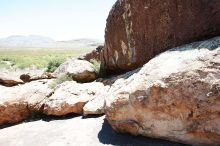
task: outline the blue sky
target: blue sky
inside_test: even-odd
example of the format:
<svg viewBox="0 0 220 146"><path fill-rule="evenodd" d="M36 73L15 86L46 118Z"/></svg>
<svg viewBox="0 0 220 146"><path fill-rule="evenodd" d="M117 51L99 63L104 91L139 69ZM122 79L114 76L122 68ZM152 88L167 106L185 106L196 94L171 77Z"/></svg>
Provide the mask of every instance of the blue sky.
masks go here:
<svg viewBox="0 0 220 146"><path fill-rule="evenodd" d="M41 35L51 37L57 40L64 40L80 38L91 38L103 40L104 38L104 31L105 27L106 19L111 8L116 0L0 0L0 38L5 37L12 35L32 35L30 34Z"/></svg>

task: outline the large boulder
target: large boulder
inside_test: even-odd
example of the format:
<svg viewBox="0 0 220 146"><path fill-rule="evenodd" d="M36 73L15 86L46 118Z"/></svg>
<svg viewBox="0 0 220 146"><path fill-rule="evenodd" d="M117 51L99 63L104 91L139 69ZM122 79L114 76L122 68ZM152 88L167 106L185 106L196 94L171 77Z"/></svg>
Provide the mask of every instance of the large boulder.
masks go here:
<svg viewBox="0 0 220 146"><path fill-rule="evenodd" d="M17 123L25 119L30 116L30 112L27 107L28 107L27 103L23 101L20 101L20 99L10 99L12 94L16 95L16 92L14 92L10 95L8 97L8 92L5 96L5 92L6 93L4 88L0 88L0 121L0 125L8 124L12 124ZM4 93L3 91L4 89Z"/></svg>
<svg viewBox="0 0 220 146"><path fill-rule="evenodd" d="M74 81L70 81L59 85L54 89L49 88L54 81L53 79L49 80L40 80L31 82L20 86L10 87L0 86L0 125L9 124L14 124L22 121L30 117L36 113L49 115L62 116L72 113L82 114L86 115L97 114L104 114L104 100L108 90L110 86L104 86L104 84L99 82L87 83L81 84ZM89 102L85 109L82 108Z"/></svg>
<svg viewBox="0 0 220 146"><path fill-rule="evenodd" d="M205 146L210 145L215 146L220 145L220 60L220 37L207 41L194 43L173 49L161 54L150 61L136 74L127 79L120 79L113 84L109 92L111 94L106 99L106 109L105 111L107 119L113 128L120 132L128 132L135 135L142 135L147 137L160 138L192 145ZM193 0L191 4L195 4Z"/></svg>
<svg viewBox="0 0 220 146"><path fill-rule="evenodd" d="M43 112L48 115L62 116L65 115L72 113L83 114L83 108L86 103L93 99L97 97L103 92L104 92L104 85L101 83L97 82L87 83L81 84L74 81L68 81L59 85L55 90L55 91L52 96L51 96L46 100L44 102L44 107Z"/></svg>
<svg viewBox="0 0 220 146"><path fill-rule="evenodd" d="M0 76L0 85L6 86L9 87L14 86L25 83L20 79L16 77L10 76L4 73L1 73Z"/></svg>
<svg viewBox="0 0 220 146"><path fill-rule="evenodd" d="M42 103L47 96L52 92L52 89L48 88L48 84L50 84L50 80L39 80L41 81L36 81L19 86L13 87L6 87L0 86L0 125L7 124L12 124L17 123L28 118L32 113L36 112L40 112L42 105L43 107Z"/></svg>
<svg viewBox="0 0 220 146"><path fill-rule="evenodd" d="M195 41L208 38L214 36L220 35L220 1L218 0L167 0L118 0L112 9L107 20L104 49L102 52L102 61L107 73L114 73L131 70L141 66L158 54L174 47Z"/></svg>
<svg viewBox="0 0 220 146"><path fill-rule="evenodd" d="M72 77L74 81L85 83L83 82L89 82L94 81L97 77L97 72L94 65L89 62L85 60L81 60L73 58L68 60L62 64L55 70L54 75L57 76L63 75L67 75Z"/></svg>

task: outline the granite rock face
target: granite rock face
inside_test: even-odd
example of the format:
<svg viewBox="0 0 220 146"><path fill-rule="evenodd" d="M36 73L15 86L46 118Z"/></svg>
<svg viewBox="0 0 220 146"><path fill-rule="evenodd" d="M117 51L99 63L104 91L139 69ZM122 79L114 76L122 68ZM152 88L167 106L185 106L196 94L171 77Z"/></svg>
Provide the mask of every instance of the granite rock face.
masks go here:
<svg viewBox="0 0 220 146"><path fill-rule="evenodd" d="M21 84L25 83L20 79L16 77L12 77L4 73L0 73L0 85L6 86L9 87L15 86Z"/></svg>
<svg viewBox="0 0 220 146"><path fill-rule="evenodd" d="M142 135L147 137L160 138L192 145L204 146L209 145L215 146L220 145L220 60L220 37L202 42L198 42L173 49L161 54L148 62L140 71L127 79L117 80L112 86L109 92L111 94L106 99L106 107L105 111L107 119L114 129L120 132L127 132L136 135Z"/></svg>
<svg viewBox="0 0 220 146"><path fill-rule="evenodd" d="M66 115L72 113L83 114L83 108L85 104L97 97L104 91L104 85L101 83L96 82L88 83L81 84L74 81L68 81L61 84L57 87L52 95L44 101L44 106L43 113L50 115L61 116Z"/></svg>
<svg viewBox="0 0 220 146"><path fill-rule="evenodd" d="M112 9L108 17L107 21L105 37L105 43L104 48L101 54L101 59L107 73L112 74L125 71L132 70L141 66L160 53L172 48L188 43L220 35L220 0L162 0L118 0Z"/></svg>
<svg viewBox="0 0 220 146"><path fill-rule="evenodd" d="M54 75L59 77L59 76L63 75L67 75L71 77L75 81L83 83L88 82L94 81L97 77L97 73L98 74L93 64L85 60L81 60L73 58L68 60L62 64L55 70Z"/></svg>
<svg viewBox="0 0 220 146"><path fill-rule="evenodd" d="M40 81L35 81L19 86L12 87L8 87L0 86L0 125L9 124L14 124L22 121L28 118L32 113L41 111L42 104L43 102L52 91L53 90L48 87L48 84L50 84L50 80L38 80Z"/></svg>
<svg viewBox="0 0 220 146"><path fill-rule="evenodd" d="M96 97L92 99L87 103L85 105L83 108L83 114L84 116L89 115L99 115L104 114L104 111L105 99L109 93L108 92L110 88L110 86L104 86L99 89L102 90L97 93L99 94L96 94Z"/></svg>

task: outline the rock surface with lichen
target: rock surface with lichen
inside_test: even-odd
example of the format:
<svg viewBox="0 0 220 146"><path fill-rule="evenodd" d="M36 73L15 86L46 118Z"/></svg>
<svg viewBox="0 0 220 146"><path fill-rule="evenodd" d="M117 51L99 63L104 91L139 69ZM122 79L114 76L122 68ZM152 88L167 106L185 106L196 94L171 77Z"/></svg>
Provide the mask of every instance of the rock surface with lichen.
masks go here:
<svg viewBox="0 0 220 146"><path fill-rule="evenodd" d="M112 9L107 19L104 48L102 52L102 61L107 73L113 74L134 69L141 66L160 53L177 46L219 35L220 33L220 1L218 0L177 0L136 0L138 1L130 0L118 0Z"/></svg>
<svg viewBox="0 0 220 146"><path fill-rule="evenodd" d="M106 108L105 113L108 120L112 127L117 131L130 133L134 135L142 135L147 137L160 138L192 145L204 146L209 145L215 146L220 145L220 60L220 38L218 37L213 39L202 42L198 42L173 49L159 55L150 61L136 74L127 79L122 79L115 82L112 86L110 90L111 95L106 98Z"/></svg>

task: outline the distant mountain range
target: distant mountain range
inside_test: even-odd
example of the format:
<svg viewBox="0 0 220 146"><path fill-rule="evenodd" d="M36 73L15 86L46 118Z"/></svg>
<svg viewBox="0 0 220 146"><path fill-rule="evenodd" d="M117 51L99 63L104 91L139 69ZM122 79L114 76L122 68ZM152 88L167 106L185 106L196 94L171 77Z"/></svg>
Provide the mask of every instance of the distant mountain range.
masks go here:
<svg viewBox="0 0 220 146"><path fill-rule="evenodd" d="M80 39L64 41L55 41L54 39L47 37L36 35L23 36L19 35L16 35L12 36L8 36L10 37L0 39L0 48L79 48L88 47L86 48L95 47L103 44L103 42L99 40L91 39Z"/></svg>

